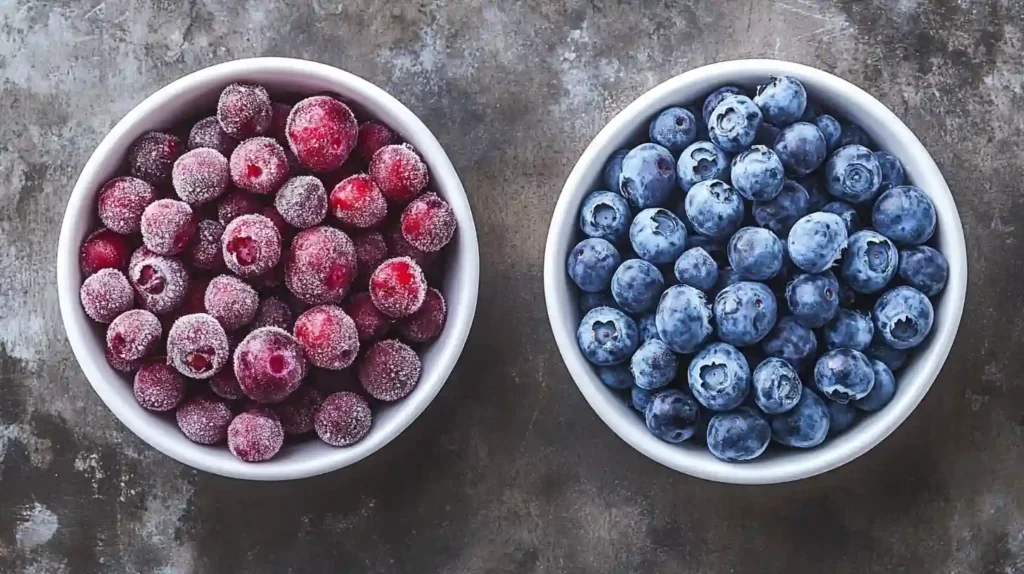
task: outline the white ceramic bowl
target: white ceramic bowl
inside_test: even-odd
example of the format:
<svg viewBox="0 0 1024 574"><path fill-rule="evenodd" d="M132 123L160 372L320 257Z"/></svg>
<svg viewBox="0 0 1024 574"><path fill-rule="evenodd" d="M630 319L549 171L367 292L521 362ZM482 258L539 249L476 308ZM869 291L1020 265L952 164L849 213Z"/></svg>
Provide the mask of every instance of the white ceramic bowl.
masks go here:
<svg viewBox="0 0 1024 574"><path fill-rule="evenodd" d="M966 246L960 219L952 196L938 168L918 139L888 108L855 85L820 70L792 63L770 60L745 60L719 63L695 69L664 82L641 96L615 117L587 147L566 181L553 215L546 246L544 276L547 310L557 345L574 380L594 411L617 435L643 454L672 469L708 480L741 484L765 484L796 480L820 474L851 461L874 447L900 425L927 393L947 357L958 328L965 299L967 280ZM768 81L770 75L791 75L802 81L813 99L863 127L881 147L902 159L909 181L923 189L934 202L938 213L937 247L949 261L949 281L936 302L934 328L929 340L897 375L898 390L892 402L879 412L863 419L854 428L816 448L803 451L772 448L755 461L739 464L719 461L700 444L671 445L656 438L647 429L642 418L617 395L602 384L578 348L575 335L580 319L575 286L566 273L567 254L578 239L578 211L585 195L600 187L599 181L605 163L612 153L646 133L649 121L664 108L696 102L716 88L730 84L753 88Z"/></svg>
<svg viewBox="0 0 1024 574"><path fill-rule="evenodd" d="M60 307L67 335L78 362L98 395L116 416L138 436L163 453L189 466L225 476L257 480L285 480L312 476L342 468L370 455L396 437L423 411L440 390L460 356L472 324L477 301L479 277L479 255L475 225L463 185L441 145L421 120L399 101L380 88L356 76L324 64L285 58L256 58L215 65L184 77L156 92L130 111L101 142L83 169L68 202L58 246L57 273ZM441 336L422 354L422 377L413 392L401 401L375 410L373 426L367 436L351 447L336 448L315 440L287 446L272 460L255 464L238 461L224 446L202 446L189 441L170 418L157 416L142 409L134 400L130 378L113 370L105 360L104 328L86 317L79 300L79 289L83 279L79 266L79 247L88 234L99 226L96 210L96 194L103 184L117 173L132 142L146 131L167 129L204 111L213 113L221 89L235 80L262 83L273 96L299 97L325 92L336 93L366 115L389 125L420 152L430 170L432 187L452 205L459 227L449 251L447 270L442 290L448 305L447 324Z"/></svg>

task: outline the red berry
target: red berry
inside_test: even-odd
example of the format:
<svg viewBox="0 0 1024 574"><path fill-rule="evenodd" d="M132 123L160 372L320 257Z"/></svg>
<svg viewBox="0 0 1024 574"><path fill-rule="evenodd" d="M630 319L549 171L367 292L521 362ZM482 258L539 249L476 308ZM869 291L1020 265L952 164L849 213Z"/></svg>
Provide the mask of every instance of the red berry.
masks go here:
<svg viewBox="0 0 1024 574"><path fill-rule="evenodd" d="M273 292L284 284L284 276L282 266L278 265L267 272L248 279L249 283L261 293Z"/></svg>
<svg viewBox="0 0 1024 574"><path fill-rule="evenodd" d="M271 138L265 137L256 137L242 142L233 152L230 158L230 174L232 182L241 189L265 195L270 195L276 192L287 178L289 169L288 160L281 145Z"/></svg>
<svg viewBox="0 0 1024 574"><path fill-rule="evenodd" d="M178 316L175 320L183 315L202 313L206 313L205 302L205 296L206 290L210 282L209 278L195 278L189 280L184 300L181 306L177 310Z"/></svg>
<svg viewBox="0 0 1024 574"><path fill-rule="evenodd" d="M261 212L265 205L264 200L261 196L240 190L236 190L223 197L218 203L217 210L218 221L225 226L240 215L256 214Z"/></svg>
<svg viewBox="0 0 1024 574"><path fill-rule="evenodd" d="M420 157L411 146L404 144L385 146L375 153L369 166L369 173L388 201L399 204L404 204L410 201L418 195L426 188L429 179L427 167Z"/></svg>
<svg viewBox="0 0 1024 574"><path fill-rule="evenodd" d="M278 416L285 434L289 436L295 436L307 433L313 430L316 413L323 401L323 395L310 384L302 385L286 399L282 402L272 407L273 412Z"/></svg>
<svg viewBox="0 0 1024 574"><path fill-rule="evenodd" d="M298 387L307 373L308 366L298 342L287 332L274 327L265 327L254 330L239 344L234 354L234 370L242 389L248 397L262 403L274 403L282 401Z"/></svg>
<svg viewBox="0 0 1024 574"><path fill-rule="evenodd" d="M107 182L100 190L98 200L98 213L100 219L106 227L115 232L126 235L137 233L140 228L140 222L143 212L148 205L157 199L157 193L154 187L145 181L134 177L118 177Z"/></svg>
<svg viewBox="0 0 1024 574"><path fill-rule="evenodd" d="M383 220L387 212L387 205L384 197L379 188L369 176L360 174L349 177L335 186L330 195L330 204L331 210L335 217L345 225L358 228L367 228L376 226Z"/></svg>
<svg viewBox="0 0 1024 574"><path fill-rule="evenodd" d="M368 342L377 340L386 335L392 324L392 319L381 312L373 303L369 293L358 293L353 295L343 307L346 313L353 319L361 342Z"/></svg>
<svg viewBox="0 0 1024 574"><path fill-rule="evenodd" d="M230 400L240 400L246 398L242 390L234 373L232 361L229 361L222 370L209 380L210 390L220 397Z"/></svg>
<svg viewBox="0 0 1024 574"><path fill-rule="evenodd" d="M238 144L238 140L227 134L223 129L215 115L198 121L191 129L188 140L188 148L192 150L202 148L209 148L220 152L224 157L228 157Z"/></svg>
<svg viewBox="0 0 1024 574"><path fill-rule="evenodd" d="M312 176L298 176L287 181L278 192L275 198L275 207L285 221L292 226L301 229L312 227L321 223L326 216L328 205L327 193L320 180Z"/></svg>
<svg viewBox="0 0 1024 574"><path fill-rule="evenodd" d="M283 444L284 434L280 421L274 416L262 409L255 409L237 415L230 424L227 431L227 442L230 452L239 459L246 462L260 462L268 460L277 454Z"/></svg>
<svg viewBox="0 0 1024 574"><path fill-rule="evenodd" d="M401 216L401 228L403 237L413 246L425 252L436 252L443 248L452 238L457 225L453 210L447 202L434 193L427 193L415 199L406 207Z"/></svg>
<svg viewBox="0 0 1024 574"><path fill-rule="evenodd" d="M233 417L230 406L225 400L211 394L202 394L188 400L178 407L175 414L178 426L188 439L199 444L211 445L224 442L227 437L227 431Z"/></svg>
<svg viewBox="0 0 1024 574"><path fill-rule="evenodd" d="M438 253L425 252L415 247L408 242L402 233L400 224L386 229L383 235L388 248L389 255L392 257L408 257L412 259L424 269L437 259Z"/></svg>
<svg viewBox="0 0 1024 574"><path fill-rule="evenodd" d="M333 446L343 447L351 445L362 439L370 429L372 422L372 412L365 400L357 394L349 392L340 392L328 396L323 402L317 412L314 425L317 434L324 442Z"/></svg>
<svg viewBox="0 0 1024 574"><path fill-rule="evenodd" d="M157 132L147 132L134 142L128 152L128 163L130 174L155 186L160 187L170 182L173 164L185 150L185 144L178 138L169 134Z"/></svg>
<svg viewBox="0 0 1024 574"><path fill-rule="evenodd" d="M162 255L173 255L183 252L191 240L195 232L195 223L191 207L184 202L168 199L162 199L154 202L147 207L143 213L141 220L141 230L143 241L146 247L155 253Z"/></svg>
<svg viewBox="0 0 1024 574"><path fill-rule="evenodd" d="M286 245L290 243L296 233L296 229L288 223L274 206L267 206L260 213L272 222L277 229L282 239L282 244Z"/></svg>
<svg viewBox="0 0 1024 574"><path fill-rule="evenodd" d="M403 339L412 343L427 343L437 338L443 329L446 319L446 303L441 293L435 289L429 287L426 296L422 305L418 311L398 323L397 330Z"/></svg>
<svg viewBox="0 0 1024 574"><path fill-rule="evenodd" d="M183 375L196 379L210 379L224 367L230 357L228 338L224 329L217 320L207 314L199 313L184 316L175 321L168 334L167 341L168 362Z"/></svg>
<svg viewBox="0 0 1024 574"><path fill-rule="evenodd" d="M241 140L264 134L270 127L272 119L272 111L270 98L265 88L257 84L245 84L235 83L226 87L220 95L217 106L217 118L223 130L232 137Z"/></svg>
<svg viewBox="0 0 1024 574"><path fill-rule="evenodd" d="M192 266L202 270L217 270L224 266L221 244L224 226L215 220L210 219L200 221L197 225L197 234L184 255L184 259Z"/></svg>
<svg viewBox="0 0 1024 574"><path fill-rule="evenodd" d="M324 305L311 308L297 318L294 327L294 336L301 346L308 361L317 367L333 370L340 370L349 366L355 361L359 348L359 338L354 322L341 308L331 305Z"/></svg>
<svg viewBox="0 0 1024 574"><path fill-rule="evenodd" d="M388 258L388 249L382 235L376 231L366 231L361 233L353 235L352 239L356 250L358 265L358 274L355 283L361 290L368 287L369 278L372 273L381 262Z"/></svg>
<svg viewBox="0 0 1024 574"><path fill-rule="evenodd" d="M328 173L318 175L324 185L326 190L332 190L340 182L348 178L361 173L365 171L365 166L357 156L350 156L339 168Z"/></svg>
<svg viewBox="0 0 1024 574"><path fill-rule="evenodd" d="M84 311L93 320L102 323L110 323L118 316L132 308L134 304L134 292L131 285L120 270L109 268L105 268L90 276L85 280L80 290L80 295Z"/></svg>
<svg viewBox="0 0 1024 574"><path fill-rule="evenodd" d="M141 366L134 379L133 390L134 395L139 405L148 410L156 412L163 412L172 410L181 402L185 395L186 389L186 380L170 366L162 362L151 362Z"/></svg>
<svg viewBox="0 0 1024 574"><path fill-rule="evenodd" d="M192 206L196 206L210 202L223 195L230 181L228 159L218 151L211 148L198 148L185 153L175 162L172 173L172 184L177 195L184 201Z"/></svg>
<svg viewBox="0 0 1024 574"><path fill-rule="evenodd" d="M137 258L132 264L129 270L129 280L141 300L143 306L148 310L157 314L167 314L174 310L182 304L188 289L188 274L181 262L176 259L157 255L151 255Z"/></svg>
<svg viewBox="0 0 1024 574"><path fill-rule="evenodd" d="M229 275L220 275L210 281L205 294L204 302L207 313L217 320L225 329L232 330L237 329L251 322L255 317L259 302L259 298L255 289L237 277Z"/></svg>
<svg viewBox="0 0 1024 574"><path fill-rule="evenodd" d="M287 136L289 145L301 164L316 172L327 172L338 168L348 157L356 144L358 127L355 117L349 107L335 99L324 96L314 96L298 102L291 110L287 124Z"/></svg>
<svg viewBox="0 0 1024 574"><path fill-rule="evenodd" d="M427 286L425 278L421 269L412 259L405 257L388 259L377 267L370 279L369 291L374 303L382 312L391 317L398 318L406 317L416 312L422 304L426 294Z"/></svg>
<svg viewBox="0 0 1024 574"><path fill-rule="evenodd" d="M113 356L124 361L134 361L142 359L151 354L156 348L161 338L162 328L159 319L151 312L144 310L130 310L115 318L110 324L106 333L106 341L107 347Z"/></svg>
<svg viewBox="0 0 1024 574"><path fill-rule="evenodd" d="M277 102L272 102L271 106L272 112L272 117L271 126L268 135L274 138L284 145L287 145L287 121L291 111L292 106L288 104Z"/></svg>
<svg viewBox="0 0 1024 574"><path fill-rule="evenodd" d="M375 343L365 354L359 368L359 380L366 391L374 398L388 402L395 401L408 395L418 382L421 371L421 365L419 357L411 347L397 340L390 339Z"/></svg>
<svg viewBox="0 0 1024 574"><path fill-rule="evenodd" d="M108 347L105 352L105 356L108 363L114 370L121 373L130 374L136 372L141 366L142 362L139 360L128 361L114 356Z"/></svg>
<svg viewBox="0 0 1024 574"><path fill-rule="evenodd" d="M363 124L359 128L356 149L357 152L364 161L370 162L377 151L384 147L398 142L398 135L388 127L376 122L371 121Z"/></svg>
<svg viewBox="0 0 1024 574"><path fill-rule="evenodd" d="M354 247L350 238L342 231L324 226L320 226L301 231L295 237L286 261L285 270L285 281L289 290L301 300L311 305L340 302L346 294L357 272L357 264Z"/></svg>
<svg viewBox="0 0 1024 574"><path fill-rule="evenodd" d="M287 331L291 331L294 320L292 312L288 305L284 301L277 297L269 297L260 301L255 318L253 321L253 328L268 327L277 327Z"/></svg>
<svg viewBox="0 0 1024 574"><path fill-rule="evenodd" d="M243 278L251 278L270 271L279 261L281 254L281 236L273 222L264 215L242 215L233 220L226 226L222 239L222 254L228 268Z"/></svg>
<svg viewBox="0 0 1024 574"><path fill-rule="evenodd" d="M132 247L129 239L106 228L102 228L92 233L85 241L82 246L80 256L80 265L83 275L87 276L105 268L123 269L127 267L132 251Z"/></svg>

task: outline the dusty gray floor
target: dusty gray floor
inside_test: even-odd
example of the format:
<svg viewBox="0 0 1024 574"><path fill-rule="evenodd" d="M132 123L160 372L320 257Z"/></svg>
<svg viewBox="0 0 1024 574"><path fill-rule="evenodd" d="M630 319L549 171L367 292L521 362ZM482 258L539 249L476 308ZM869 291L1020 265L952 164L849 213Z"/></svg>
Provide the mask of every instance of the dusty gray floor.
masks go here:
<svg viewBox="0 0 1024 574"><path fill-rule="evenodd" d="M613 2L402 3L365 0L257 0L253 2L96 0L85 2L0 0L0 572L306 572L327 569L354 572L1023 572L1024 563L1024 391L1021 362L1024 207L1022 4L1019 0L826 0L645 2L626 9ZM947 175L966 228L972 274L963 326L946 369L918 411L881 447L838 471L810 481L768 488L735 488L690 479L651 463L613 436L586 406L554 349L542 305L541 259L546 226L562 181L589 139L627 102L665 78L710 61L752 56L775 56L823 67L862 85L896 111L919 135ZM298 484L249 484L196 473L156 453L124 429L93 394L70 353L57 310L53 265L59 222L76 174L106 130L139 101L167 82L209 64L254 55L286 55L320 60L353 71L387 88L420 114L446 146L470 194L481 238L483 270L478 321L461 364L431 408L389 448L350 469Z"/></svg>

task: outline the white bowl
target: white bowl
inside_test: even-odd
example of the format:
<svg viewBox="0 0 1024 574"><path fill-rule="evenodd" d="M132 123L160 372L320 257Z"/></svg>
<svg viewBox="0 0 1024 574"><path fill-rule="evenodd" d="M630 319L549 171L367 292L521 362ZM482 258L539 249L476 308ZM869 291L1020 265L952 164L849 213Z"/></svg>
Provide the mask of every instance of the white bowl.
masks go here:
<svg viewBox="0 0 1024 574"><path fill-rule="evenodd" d="M281 58L256 58L219 64L185 76L151 95L127 114L101 142L84 167L69 200L60 235L57 262L57 276L60 307L69 342L84 373L101 399L132 432L166 455L195 468L230 477L258 480L287 480L317 475L353 464L381 448L399 434L425 409L442 387L461 354L473 320L478 295L479 259L477 236L471 210L460 179L440 143L418 117L384 90L354 75L321 63ZM372 430L352 447L337 448L315 440L287 446L272 460L255 464L238 461L224 446L203 446L190 442L170 419L153 414L141 408L134 400L130 378L113 370L105 361L103 328L86 317L79 300L79 289L83 279L79 266L79 247L88 234L99 226L96 210L96 195L102 184L117 174L132 142L146 131L167 129L204 111L213 114L220 91L234 81L258 82L273 95L303 96L326 92L337 94L370 117L376 118L395 130L419 151L430 170L432 187L452 205L459 226L449 254L447 271L442 289L448 306L447 323L441 337L422 354L422 377L413 392L401 401L375 409Z"/></svg>
<svg viewBox="0 0 1024 574"><path fill-rule="evenodd" d="M953 198L936 164L918 139L889 109L857 86L818 69L787 62L771 60L743 60L713 64L681 74L649 90L617 115L590 143L568 177L554 211L546 244L544 274L547 310L558 347L574 381L595 412L617 435L643 454L668 467L699 478L736 484L766 484L796 480L820 474L853 460L879 443L906 419L928 391L946 359L958 329L965 298L967 279L966 247L961 223ZM578 210L585 195L598 188L605 161L616 151L645 134L650 119L666 107L696 102L716 88L731 84L751 88L766 82L770 75L791 75L802 81L813 99L863 127L879 146L897 156L905 165L908 180L924 190L934 202L938 213L937 246L949 262L949 281L936 302L934 328L929 340L897 375L898 390L892 402L881 411L860 421L854 428L816 448L803 451L772 448L757 460L741 464L719 461L699 444L672 445L655 438L647 429L641 417L616 394L603 385L578 348L575 335L580 319L575 286L566 273L566 257L577 239Z"/></svg>

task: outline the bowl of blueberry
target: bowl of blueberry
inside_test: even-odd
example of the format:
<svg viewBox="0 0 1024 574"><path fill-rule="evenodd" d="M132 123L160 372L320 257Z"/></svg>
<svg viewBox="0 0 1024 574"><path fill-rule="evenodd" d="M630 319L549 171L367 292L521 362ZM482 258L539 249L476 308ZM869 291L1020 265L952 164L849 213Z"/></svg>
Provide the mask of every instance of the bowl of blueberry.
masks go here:
<svg viewBox="0 0 1024 574"><path fill-rule="evenodd" d="M562 358L590 406L615 433L646 456L672 469L705 479L738 484L768 484L811 477L847 463L876 446L910 415L934 382L953 344L963 309L967 279L965 239L954 200L935 162L912 132L885 106L855 85L817 69L782 61L750 60L713 64L682 74L645 93L612 120L589 145L568 178L553 214L545 252L545 296L550 321Z"/></svg>
<svg viewBox="0 0 1024 574"><path fill-rule="evenodd" d="M111 411L140 438L181 463L225 476L258 480L284 480L312 476L347 466L378 450L411 424L441 389L461 353L475 313L479 272L478 247L472 215L462 184L444 150L422 121L393 97L367 81L327 65L283 58L259 58L219 64L179 79L142 101L113 128L89 158L70 196L59 239L57 279L60 308L70 344L87 379Z"/></svg>

